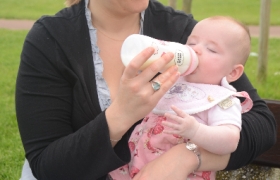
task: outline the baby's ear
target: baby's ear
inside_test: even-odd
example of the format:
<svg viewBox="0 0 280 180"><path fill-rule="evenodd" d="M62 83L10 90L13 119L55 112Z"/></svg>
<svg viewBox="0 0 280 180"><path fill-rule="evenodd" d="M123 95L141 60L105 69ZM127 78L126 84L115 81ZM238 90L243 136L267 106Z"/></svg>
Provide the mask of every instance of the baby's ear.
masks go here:
<svg viewBox="0 0 280 180"><path fill-rule="evenodd" d="M232 82L236 81L243 73L244 69L244 66L242 64L239 64L235 65L233 69L226 77L226 78L229 83Z"/></svg>

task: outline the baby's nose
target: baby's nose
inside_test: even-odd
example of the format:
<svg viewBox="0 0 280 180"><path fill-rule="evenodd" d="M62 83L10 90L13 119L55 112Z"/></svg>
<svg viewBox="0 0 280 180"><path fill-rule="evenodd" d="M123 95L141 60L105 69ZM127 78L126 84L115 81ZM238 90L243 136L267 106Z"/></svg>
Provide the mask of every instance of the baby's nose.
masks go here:
<svg viewBox="0 0 280 180"><path fill-rule="evenodd" d="M199 45L196 45L192 46L193 49L197 55L200 55L202 51L201 46Z"/></svg>

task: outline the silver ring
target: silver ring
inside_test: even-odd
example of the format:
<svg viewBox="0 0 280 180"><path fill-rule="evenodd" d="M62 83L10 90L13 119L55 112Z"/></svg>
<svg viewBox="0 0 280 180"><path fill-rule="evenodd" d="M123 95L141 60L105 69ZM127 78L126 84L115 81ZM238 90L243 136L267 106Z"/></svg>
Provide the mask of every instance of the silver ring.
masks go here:
<svg viewBox="0 0 280 180"><path fill-rule="evenodd" d="M153 90L156 91L158 91L160 89L161 85L159 82L155 81L151 81Z"/></svg>

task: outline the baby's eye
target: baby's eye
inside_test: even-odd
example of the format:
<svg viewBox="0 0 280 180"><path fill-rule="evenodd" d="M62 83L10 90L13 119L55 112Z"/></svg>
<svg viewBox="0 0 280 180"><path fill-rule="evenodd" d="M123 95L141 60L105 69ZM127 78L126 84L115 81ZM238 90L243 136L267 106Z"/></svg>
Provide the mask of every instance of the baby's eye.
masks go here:
<svg viewBox="0 0 280 180"><path fill-rule="evenodd" d="M210 52L214 53L218 53L213 49L211 48L207 48Z"/></svg>
<svg viewBox="0 0 280 180"><path fill-rule="evenodd" d="M190 46L197 44L196 43L194 40L190 39L185 43Z"/></svg>

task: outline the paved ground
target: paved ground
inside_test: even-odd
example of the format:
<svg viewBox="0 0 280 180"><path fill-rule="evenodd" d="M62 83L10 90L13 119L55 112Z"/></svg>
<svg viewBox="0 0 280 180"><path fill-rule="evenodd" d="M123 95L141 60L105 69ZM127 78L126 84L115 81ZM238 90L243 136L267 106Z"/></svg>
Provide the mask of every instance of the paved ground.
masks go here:
<svg viewBox="0 0 280 180"><path fill-rule="evenodd" d="M27 30L31 28L34 22L35 21L27 20L10 20L0 19L0 28L3 28L15 30ZM280 26L271 26L270 29L270 37L273 37L280 38ZM249 29L252 37L257 37L259 34L259 27L257 26L249 26Z"/></svg>
<svg viewBox="0 0 280 180"><path fill-rule="evenodd" d="M34 22L35 21L29 20L10 20L0 19L0 28L2 28L14 30L27 30L31 28Z"/></svg>

